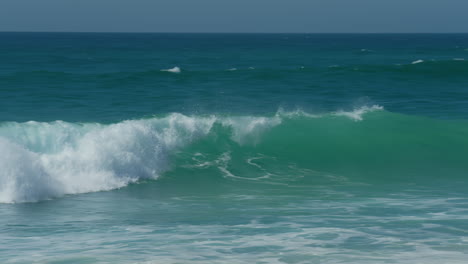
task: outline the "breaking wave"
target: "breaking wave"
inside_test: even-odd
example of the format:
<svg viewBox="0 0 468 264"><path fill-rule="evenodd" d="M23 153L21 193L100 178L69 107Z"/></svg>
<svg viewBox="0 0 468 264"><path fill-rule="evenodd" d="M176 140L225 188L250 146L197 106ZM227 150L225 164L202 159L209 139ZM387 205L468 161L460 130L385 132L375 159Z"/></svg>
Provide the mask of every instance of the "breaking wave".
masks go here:
<svg viewBox="0 0 468 264"><path fill-rule="evenodd" d="M360 107L350 112L340 111L319 115L310 114L300 110L291 112L280 111L271 116L188 116L177 113L145 119L129 120L113 124L54 122L4 122L0 124L0 203L32 202L72 194L110 190L120 188L143 179L156 179L170 170L194 161L193 167L204 168L211 164L216 165L224 175L243 178L228 171L230 164L243 160L254 169L261 169L260 180L275 173L257 162L270 162L276 166L284 162L284 167L299 166L326 171L341 172L352 169L374 171L389 169L403 161L411 164L413 169L425 166L431 170L443 163L451 168L465 169L468 141L459 135L468 131L468 124L405 116L384 111L381 106ZM444 152L449 146L453 150L448 157ZM185 155L187 159L179 161Z"/></svg>

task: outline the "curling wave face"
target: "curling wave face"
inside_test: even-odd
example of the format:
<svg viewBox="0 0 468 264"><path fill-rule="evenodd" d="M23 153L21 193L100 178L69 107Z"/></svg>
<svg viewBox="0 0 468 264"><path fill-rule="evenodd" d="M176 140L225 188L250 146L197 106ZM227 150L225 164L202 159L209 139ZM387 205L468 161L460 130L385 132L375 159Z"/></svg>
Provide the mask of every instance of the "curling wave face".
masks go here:
<svg viewBox="0 0 468 264"><path fill-rule="evenodd" d="M444 121L400 115L384 111L380 106L358 108L351 112L339 111L321 115L308 114L302 111L289 112L279 111L274 116L188 116L176 113L161 117L125 121L113 124L53 122L46 123L30 121L25 123L9 122L0 123L0 203L31 202L71 194L102 191L120 188L143 179L156 179L168 171L189 168L194 170L217 168L220 176L224 178L271 181L271 176L281 174L279 167L297 166L306 169L333 172L342 175L392 173L398 176L403 171L416 171L420 174L462 171L468 169L465 160L468 144L468 139L461 136L468 131L467 122ZM241 175L234 173L229 169L235 166ZM252 178L247 177L255 174L255 170L262 173Z"/></svg>

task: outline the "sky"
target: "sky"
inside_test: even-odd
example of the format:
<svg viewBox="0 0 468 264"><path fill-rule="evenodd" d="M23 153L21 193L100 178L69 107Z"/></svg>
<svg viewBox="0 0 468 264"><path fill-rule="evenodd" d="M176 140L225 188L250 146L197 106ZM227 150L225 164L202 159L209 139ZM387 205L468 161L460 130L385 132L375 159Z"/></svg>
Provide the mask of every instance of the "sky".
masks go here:
<svg viewBox="0 0 468 264"><path fill-rule="evenodd" d="M439 32L443 33L468 32L468 0L31 0L0 0L0 31L54 31L77 32L213 32L280 33L406 33L417 32L422 33Z"/></svg>

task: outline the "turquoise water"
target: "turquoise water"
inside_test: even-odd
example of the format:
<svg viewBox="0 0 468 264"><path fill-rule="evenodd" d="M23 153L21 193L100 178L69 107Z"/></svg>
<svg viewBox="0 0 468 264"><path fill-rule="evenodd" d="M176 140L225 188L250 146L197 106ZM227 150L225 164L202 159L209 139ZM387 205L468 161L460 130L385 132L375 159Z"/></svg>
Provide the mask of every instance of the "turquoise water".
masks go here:
<svg viewBox="0 0 468 264"><path fill-rule="evenodd" d="M323 34L109 34L59 33L0 33L0 242L0 263L465 263L468 255L468 34L391 34L381 35Z"/></svg>

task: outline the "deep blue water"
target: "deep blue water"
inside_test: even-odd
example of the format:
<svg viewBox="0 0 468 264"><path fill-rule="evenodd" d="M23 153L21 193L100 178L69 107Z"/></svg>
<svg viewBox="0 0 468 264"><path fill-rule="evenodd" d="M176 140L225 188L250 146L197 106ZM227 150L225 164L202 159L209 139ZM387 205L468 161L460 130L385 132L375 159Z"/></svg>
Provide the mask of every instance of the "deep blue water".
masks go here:
<svg viewBox="0 0 468 264"><path fill-rule="evenodd" d="M0 121L51 121L56 120L79 121L116 121L169 112L194 113L221 113L265 114L275 112L279 107L300 108L316 112L334 111L339 108L352 109L356 104L369 103L378 104L393 112L447 118L465 118L467 113L466 77L468 62L463 60L467 55L468 35L396 34L392 35L278 34L129 34L1 33L0 37L1 75L0 83L2 90ZM178 66L184 74L172 74L160 71ZM410 64L423 59L424 63Z"/></svg>

